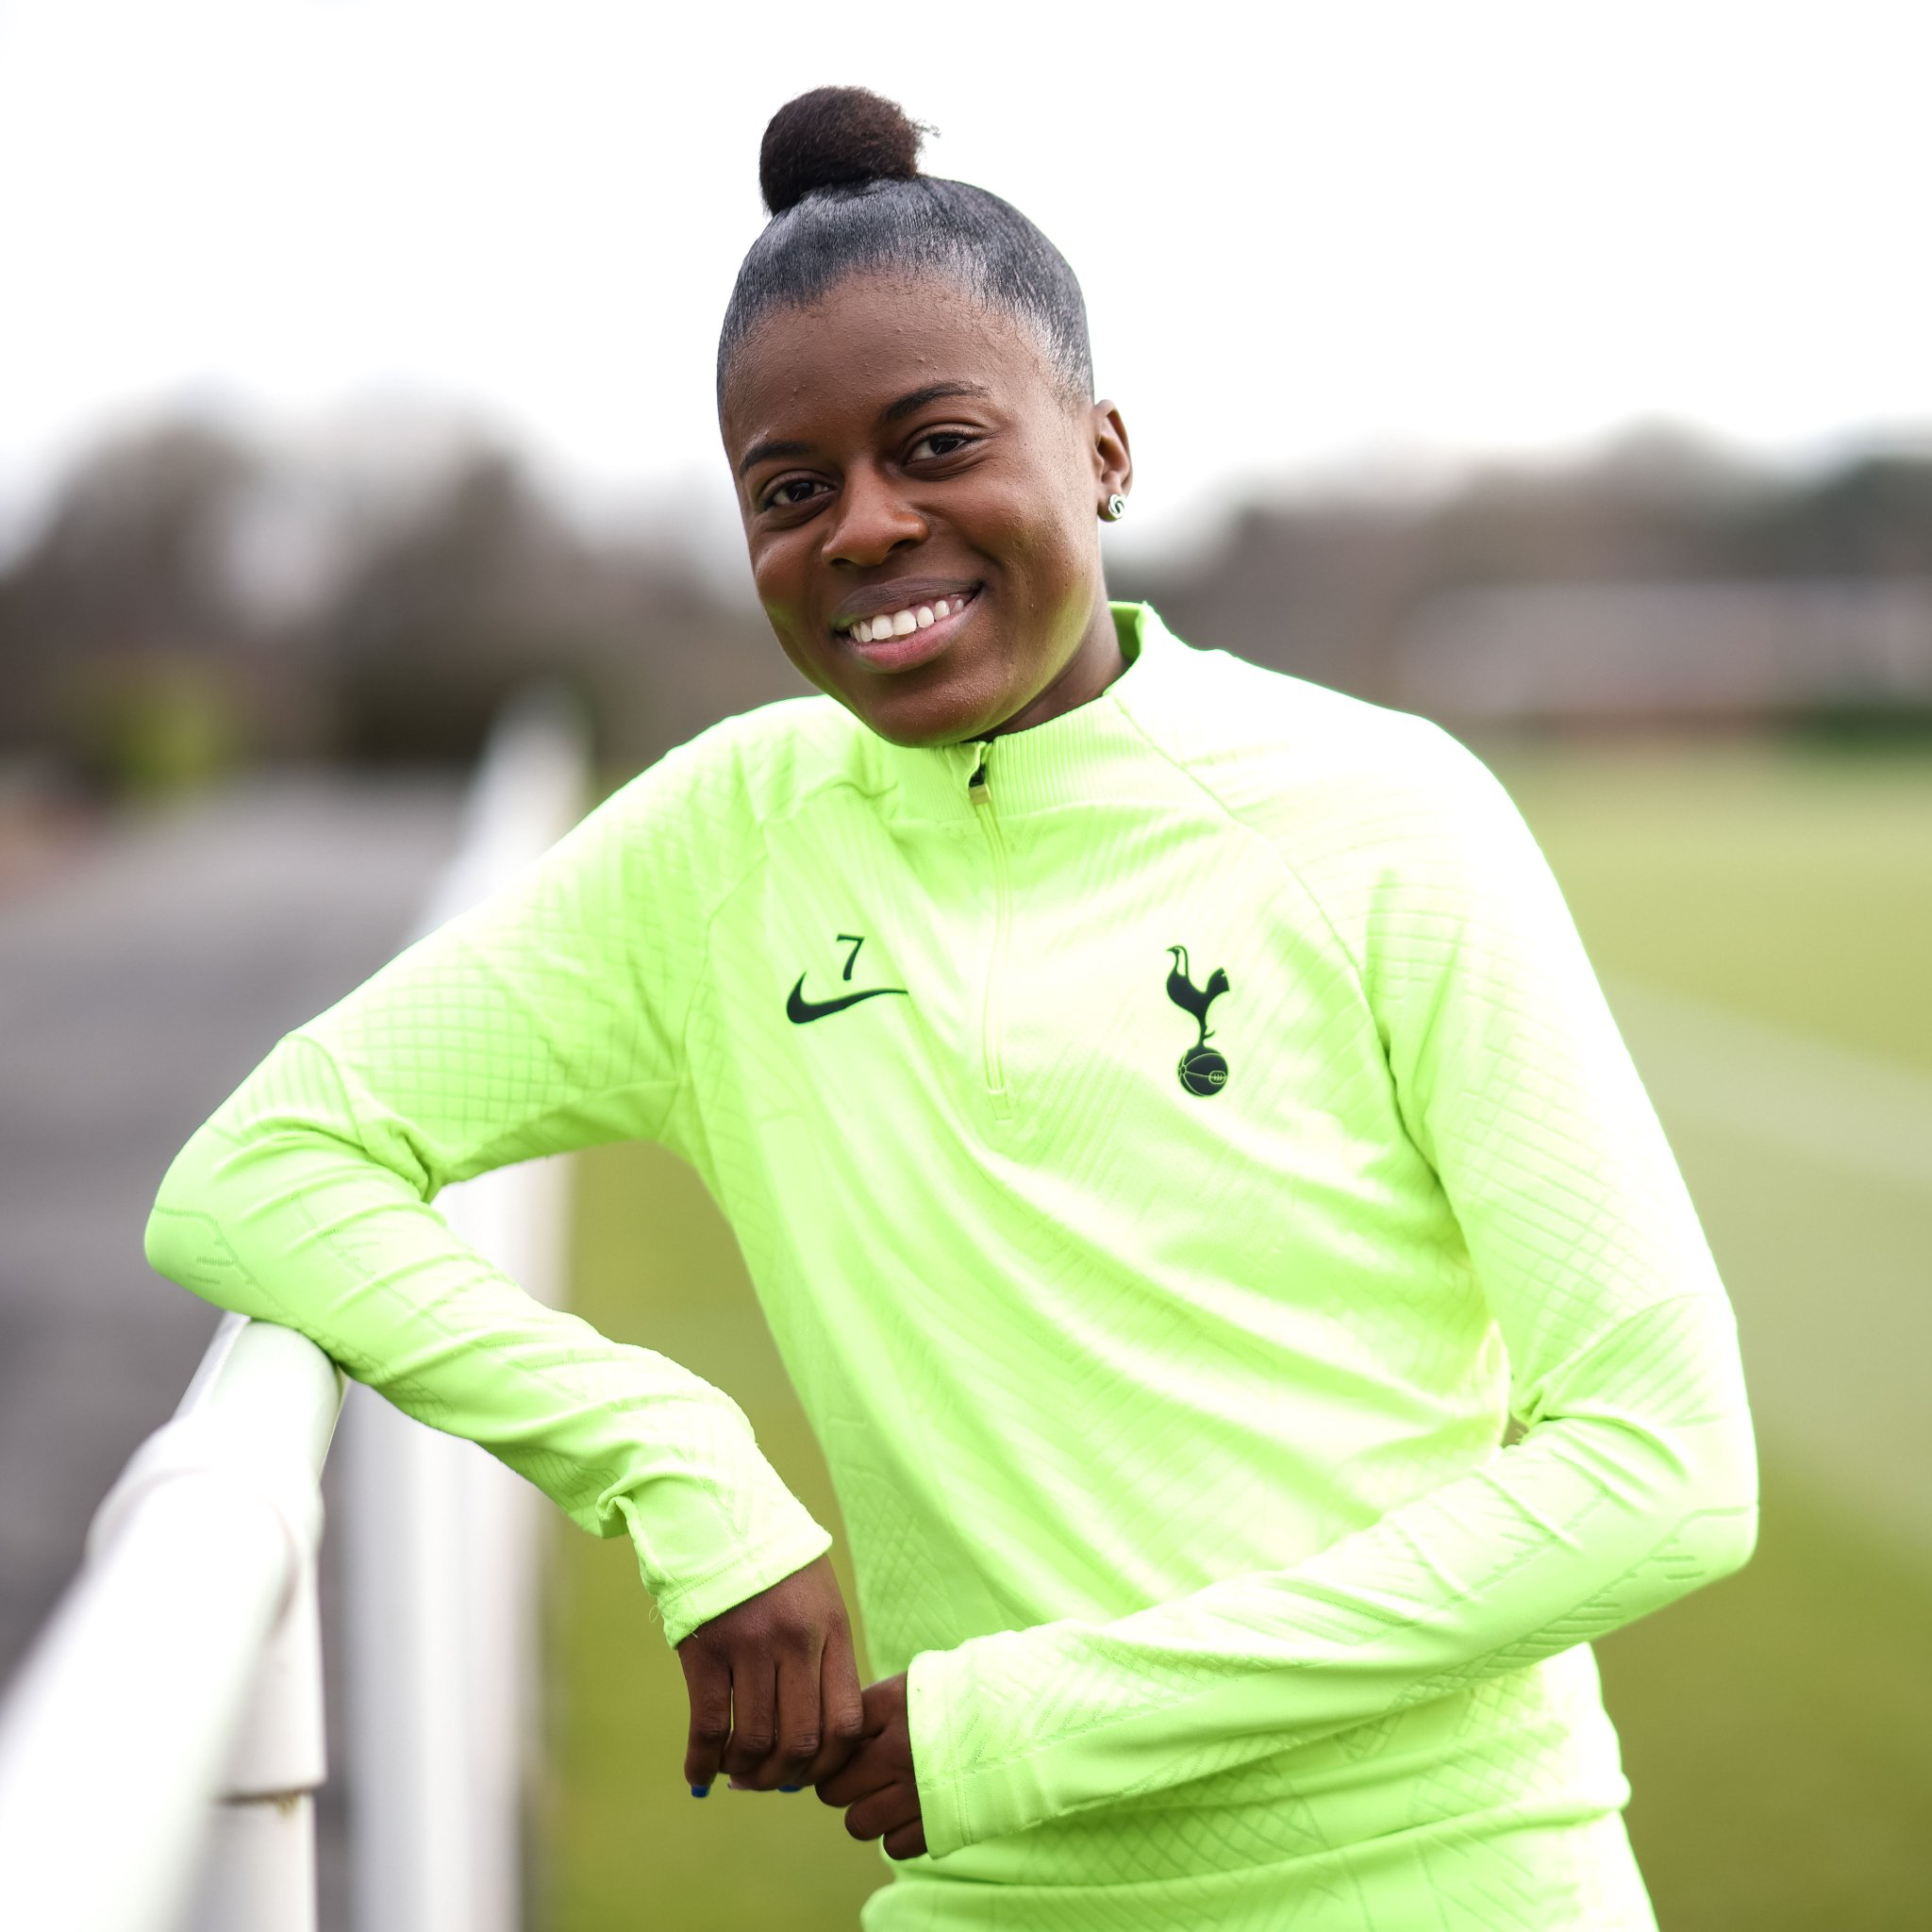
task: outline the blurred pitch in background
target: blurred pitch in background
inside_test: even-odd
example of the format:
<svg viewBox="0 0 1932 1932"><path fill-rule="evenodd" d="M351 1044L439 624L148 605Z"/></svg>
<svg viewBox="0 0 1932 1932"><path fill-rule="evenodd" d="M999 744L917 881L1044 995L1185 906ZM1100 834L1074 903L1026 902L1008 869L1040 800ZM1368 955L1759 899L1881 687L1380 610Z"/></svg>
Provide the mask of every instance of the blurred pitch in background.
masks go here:
<svg viewBox="0 0 1932 1932"><path fill-rule="evenodd" d="M1668 1932L1906 1927L1932 1918L1932 1490L1924 1369L1932 1348L1932 408L1916 135L1927 30L1902 6L1533 8L1287 8L1233 25L1042 24L1036 9L847 9L835 36L782 8L706 26L624 8L133 5L0 7L0 1675L11 1670L76 1565L89 1515L136 1443L173 1411L215 1316L145 1266L141 1231L166 1161L272 1043L387 960L454 837L463 785L499 704L539 673L576 685L595 726L599 797L718 717L803 690L754 599L710 405L714 337L737 261L758 230L757 140L783 100L828 80L871 85L939 128L924 164L1006 193L1055 237L1086 286L1101 391L1120 403L1137 459L1131 513L1104 538L1110 594L1151 599L1179 637L1442 723L1491 762L1542 841L1677 1153L1738 1311L1763 1463L1761 1542L1744 1572L1596 1644L1633 1787L1630 1835ZM545 1740L532 1932L580 1932L704 1908L710 1924L851 1927L884 1862L815 1801L682 1790L685 1690L623 1542L596 1543L556 1519L545 1578ZM572 1306L608 1334L657 1347L733 1393L800 1498L837 1532L837 1503L724 1228L695 1175L659 1149L625 1145L576 1157ZM337 1781L321 1802L324 1932L349 1932L340 1857L355 1798Z"/></svg>

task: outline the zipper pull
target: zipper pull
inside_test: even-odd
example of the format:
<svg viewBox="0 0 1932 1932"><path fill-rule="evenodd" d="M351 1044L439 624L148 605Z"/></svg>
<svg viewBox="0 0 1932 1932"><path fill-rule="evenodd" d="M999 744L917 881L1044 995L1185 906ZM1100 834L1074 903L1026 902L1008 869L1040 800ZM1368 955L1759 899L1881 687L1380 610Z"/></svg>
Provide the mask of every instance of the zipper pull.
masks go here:
<svg viewBox="0 0 1932 1932"><path fill-rule="evenodd" d="M986 765L987 755L990 745L982 743L976 766L969 780L969 796L976 793L982 798L989 796Z"/></svg>

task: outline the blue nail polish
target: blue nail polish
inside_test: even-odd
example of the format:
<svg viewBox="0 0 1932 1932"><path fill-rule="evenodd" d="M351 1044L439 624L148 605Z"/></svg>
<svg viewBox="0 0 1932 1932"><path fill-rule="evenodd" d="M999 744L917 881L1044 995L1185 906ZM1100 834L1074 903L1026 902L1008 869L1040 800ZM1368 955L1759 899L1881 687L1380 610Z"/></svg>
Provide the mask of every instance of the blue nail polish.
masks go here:
<svg viewBox="0 0 1932 1932"><path fill-rule="evenodd" d="M778 1789L783 1791L795 1792L803 1789L803 1786L791 1785L781 1785Z"/></svg>
<svg viewBox="0 0 1932 1932"><path fill-rule="evenodd" d="M690 1787L691 1794L696 1798L703 1798L708 1795L709 1785L701 1787L693 1785Z"/></svg>

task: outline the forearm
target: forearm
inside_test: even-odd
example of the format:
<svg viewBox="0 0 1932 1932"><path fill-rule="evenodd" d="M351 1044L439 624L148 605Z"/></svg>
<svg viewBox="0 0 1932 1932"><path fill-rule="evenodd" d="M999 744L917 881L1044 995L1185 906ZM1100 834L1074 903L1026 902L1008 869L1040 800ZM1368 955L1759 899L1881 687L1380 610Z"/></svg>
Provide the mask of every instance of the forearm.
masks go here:
<svg viewBox="0 0 1932 1932"><path fill-rule="evenodd" d="M156 1270L214 1305L296 1329L409 1416L481 1445L536 1486L586 1532L602 1538L628 1533L672 1645L699 1624L803 1566L831 1542L759 1452L749 1422L732 1397L656 1351L609 1340L578 1317L541 1303L451 1230L408 1180L329 1128L257 1114L242 1132L232 1105L185 1145L163 1179L146 1231L146 1256ZM319 1078L311 1043L284 1044Z"/></svg>
<svg viewBox="0 0 1932 1932"><path fill-rule="evenodd" d="M1541 1422L1472 1470L1288 1569L1248 1573L1100 1625L1075 1618L974 1638L952 1651L920 1653L908 1672L910 1730L930 1855L1207 1774L1345 1729L1484 1677L1522 1668L1635 1620L1740 1567L1756 1542L1757 1462L1728 1303L1700 1292L1652 1306L1549 1381Z"/></svg>

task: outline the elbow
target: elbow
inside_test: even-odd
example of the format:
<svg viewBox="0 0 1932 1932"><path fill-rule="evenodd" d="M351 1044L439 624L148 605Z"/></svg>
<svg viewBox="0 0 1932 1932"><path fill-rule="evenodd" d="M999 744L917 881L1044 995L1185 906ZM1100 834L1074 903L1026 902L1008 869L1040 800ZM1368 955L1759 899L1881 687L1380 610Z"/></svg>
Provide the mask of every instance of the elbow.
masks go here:
<svg viewBox="0 0 1932 1932"><path fill-rule="evenodd" d="M1621 1499L1631 1541L1626 1547L1642 1577L1647 1608L1656 1608L1743 1569L1756 1552L1758 1527L1758 1480L1755 1439L1747 1408L1727 1405L1700 1416L1640 1421L1627 1412L1597 1416L1580 1426L1574 1417L1564 1424L1564 1457L1585 1470L1604 1492Z"/></svg>
<svg viewBox="0 0 1932 1932"><path fill-rule="evenodd" d="M166 1240L168 1228L158 1199L147 1220L143 1233L143 1254L149 1267L164 1276L169 1274Z"/></svg>
<svg viewBox="0 0 1932 1932"><path fill-rule="evenodd" d="M1703 1426L1696 1457L1684 1465L1679 1493L1683 1509L1676 1542L1694 1564L1687 1589L1696 1589L1743 1570L1757 1551L1759 1518L1759 1487L1754 1433L1748 1412L1740 1410Z"/></svg>
<svg viewBox="0 0 1932 1932"><path fill-rule="evenodd" d="M166 1197L158 1197L143 1231L143 1253L148 1265L158 1274L184 1284L192 1263L189 1258L197 1243L193 1237L195 1229L205 1234L208 1224L207 1216L177 1207Z"/></svg>
<svg viewBox="0 0 1932 1932"><path fill-rule="evenodd" d="M1746 1566L1757 1550L1758 1512L1756 1497L1744 1502L1733 1501L1694 1508L1682 1519L1669 1547L1674 1559L1669 1566L1681 1577L1676 1596L1688 1595L1737 1574Z"/></svg>
<svg viewBox="0 0 1932 1932"><path fill-rule="evenodd" d="M1756 1553L1758 1532L1758 1507L1755 1497L1739 1513L1739 1526L1734 1541L1734 1550L1728 1574L1734 1574L1746 1566Z"/></svg>
<svg viewBox="0 0 1932 1932"><path fill-rule="evenodd" d="M143 1230L143 1251L146 1261L155 1272L170 1278L179 1279L180 1234L189 1216L181 1204L187 1191L179 1178L189 1162L191 1142L176 1155L160 1182Z"/></svg>
<svg viewBox="0 0 1932 1932"><path fill-rule="evenodd" d="M197 1135L181 1149L162 1177L143 1230L143 1253L148 1265L158 1274L220 1307L234 1306L210 1292L220 1258L229 1248L221 1236L208 1180L208 1150Z"/></svg>
<svg viewBox="0 0 1932 1932"><path fill-rule="evenodd" d="M1721 1526L1712 1553L1718 1574L1731 1574L1744 1568L1756 1553L1758 1539L1759 1503L1755 1448L1747 1420L1740 1426L1740 1452L1736 1459L1741 1467L1733 1471L1721 1491L1722 1509L1715 1520Z"/></svg>

